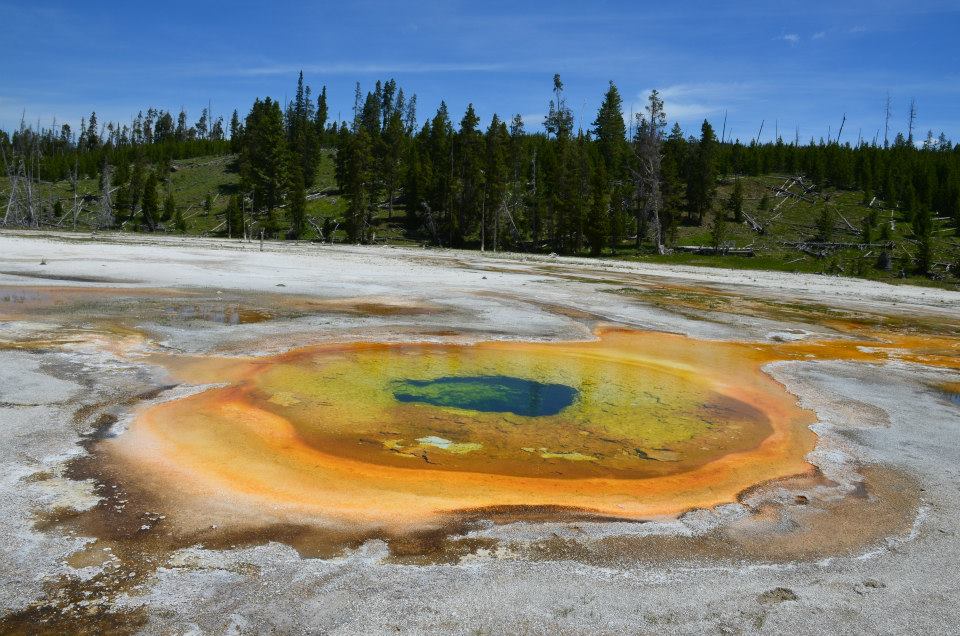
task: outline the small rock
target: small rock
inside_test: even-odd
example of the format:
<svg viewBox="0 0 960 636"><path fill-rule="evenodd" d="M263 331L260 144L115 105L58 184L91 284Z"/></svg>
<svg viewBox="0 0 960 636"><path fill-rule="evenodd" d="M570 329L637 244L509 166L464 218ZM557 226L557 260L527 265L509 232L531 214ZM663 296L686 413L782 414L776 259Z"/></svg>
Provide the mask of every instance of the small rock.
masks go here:
<svg viewBox="0 0 960 636"><path fill-rule="evenodd" d="M886 584L880 581L873 579L868 579L862 582L865 587L876 589L885 588Z"/></svg>
<svg viewBox="0 0 960 636"><path fill-rule="evenodd" d="M763 593L758 596L758 601L762 604L776 604L787 601L794 601L798 600L798 597L790 588L778 587Z"/></svg>
<svg viewBox="0 0 960 636"><path fill-rule="evenodd" d="M810 502L809 501L808 497L804 495L796 495L795 498L795 503L798 505L806 505Z"/></svg>

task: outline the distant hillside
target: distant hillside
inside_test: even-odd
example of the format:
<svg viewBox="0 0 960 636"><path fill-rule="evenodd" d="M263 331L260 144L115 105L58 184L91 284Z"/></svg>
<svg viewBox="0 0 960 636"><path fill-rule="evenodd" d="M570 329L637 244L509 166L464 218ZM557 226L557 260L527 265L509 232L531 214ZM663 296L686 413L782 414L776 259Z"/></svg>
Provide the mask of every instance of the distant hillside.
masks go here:
<svg viewBox="0 0 960 636"><path fill-rule="evenodd" d="M912 128L882 141L843 141L842 129L826 139L742 143L703 120L697 135L670 124L660 95L651 90L645 110L626 121L618 88L611 81L590 129L576 127L558 74L542 130L528 131L520 114L504 120L494 114L485 128L471 103L460 118L443 101L428 121L417 115L415 94L408 97L393 79L379 82L364 97L358 84L352 122L329 120L325 87L315 100L300 74L294 99L284 105L270 98L256 99L245 117L234 111L228 125L220 118L211 123L206 109L192 126L185 114L149 109L128 123L99 124L95 112L81 131L21 128L10 134L0 131L4 175L0 180L0 201L6 202L0 226L88 230L96 229L364 243L388 243L573 255L848 275L948 286L960 286L960 148L942 134L919 143Z"/></svg>
<svg viewBox="0 0 960 636"><path fill-rule="evenodd" d="M678 223L668 238L675 251L665 256L636 252L631 240L624 240L618 250L606 249L600 257L754 269L765 269L855 276L876 279L960 287L960 242L950 219L935 219L932 279L910 275L910 262L916 249L911 226L877 199L865 202L863 191L828 189L821 192L787 174L720 178L717 191L718 208L728 201L739 179L743 194L743 220L738 222L727 212L719 253L714 248L715 213L710 213L702 225ZM225 216L229 196L238 191L239 181L235 154L175 160L170 163L167 181L161 184L162 191L173 195L184 216L187 235L226 235ZM307 215L310 220L302 240L318 240L325 221L335 243L348 239L343 227L348 203L337 191L332 150L325 150L320 158L314 187L307 193ZM423 244L422 236L411 236L405 226L405 205L397 204L392 219L384 208L372 219L374 242L402 245ZM78 180L79 211L76 230L92 230L100 182L95 177ZM42 183L40 197L68 201L73 198L70 180ZM831 241L818 237L824 207L830 208ZM864 221L872 214L876 216L870 244L864 244ZM62 229L73 229L73 220L67 211L54 225ZM891 245L888 269L880 262L887 243ZM0 193L8 188L7 178L0 178ZM889 227L889 238L881 238L882 225ZM213 204L209 213L203 208L208 196ZM470 244L479 248L479 236L473 236ZM699 253L689 250L702 246ZM173 233L172 226L162 230Z"/></svg>

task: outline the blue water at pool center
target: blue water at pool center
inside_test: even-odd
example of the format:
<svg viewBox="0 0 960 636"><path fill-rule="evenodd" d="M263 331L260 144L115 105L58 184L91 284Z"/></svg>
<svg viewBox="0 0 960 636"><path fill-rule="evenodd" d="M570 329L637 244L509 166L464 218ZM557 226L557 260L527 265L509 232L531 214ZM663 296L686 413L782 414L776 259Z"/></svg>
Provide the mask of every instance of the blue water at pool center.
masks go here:
<svg viewBox="0 0 960 636"><path fill-rule="evenodd" d="M574 403L580 393L576 388L562 384L544 383L522 378L502 375L482 375L478 376L448 376L425 380L402 379L393 383L393 392L395 400L405 403L422 403L437 406L484 412L510 413L526 417L552 416L557 414Z"/></svg>

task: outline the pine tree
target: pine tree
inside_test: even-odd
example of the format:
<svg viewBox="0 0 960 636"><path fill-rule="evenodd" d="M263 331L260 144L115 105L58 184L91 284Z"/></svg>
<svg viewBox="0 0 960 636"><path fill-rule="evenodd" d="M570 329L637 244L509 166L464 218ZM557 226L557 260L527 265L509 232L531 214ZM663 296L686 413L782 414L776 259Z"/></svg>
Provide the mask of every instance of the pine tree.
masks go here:
<svg viewBox="0 0 960 636"><path fill-rule="evenodd" d="M913 222L915 219L915 214L920 207L916 191L911 180L908 179L906 185L901 191L902 193L901 208L904 213L904 219Z"/></svg>
<svg viewBox="0 0 960 636"><path fill-rule="evenodd" d="M829 242L833 239L835 220L833 210L829 204L824 204L821 208L821 212L816 222L817 236L818 240L825 242Z"/></svg>
<svg viewBox="0 0 960 636"><path fill-rule="evenodd" d="M501 210L507 203L508 171L506 154L511 140L506 126L495 113L485 134L484 182L482 208L482 215L484 243L488 243L491 239L495 250L499 248L501 230L506 229L501 227Z"/></svg>
<svg viewBox="0 0 960 636"><path fill-rule="evenodd" d="M626 129L623 117L622 104L622 99L615 84L611 81L598 112L597 117L593 124L593 132L597 139L605 166L606 172L614 178L619 176L623 159L626 149Z"/></svg>
<svg viewBox="0 0 960 636"><path fill-rule="evenodd" d="M543 122L548 134L552 134L557 139L565 139L570 137L573 127L573 115L571 110L567 107L563 92L563 85L559 74L555 74L553 80L553 87L554 99L550 100L548 114Z"/></svg>
<svg viewBox="0 0 960 636"><path fill-rule="evenodd" d="M199 139L207 139L209 135L209 115L206 108L201 110L201 115L195 126L195 136Z"/></svg>
<svg viewBox="0 0 960 636"><path fill-rule="evenodd" d="M158 117L154 131L154 138L156 142L163 143L174 139L175 135L175 127L173 118L171 113L165 111ZM184 123L185 121L185 113L184 115Z"/></svg>
<svg viewBox="0 0 960 636"><path fill-rule="evenodd" d="M870 213L863 218L861 228L861 241L865 244L870 244L873 242L874 234L875 217Z"/></svg>
<svg viewBox="0 0 960 636"><path fill-rule="evenodd" d="M417 109L417 98L416 94L413 94L407 103L404 118L404 125L408 135L412 135L416 129L417 125L417 117L416 113Z"/></svg>
<svg viewBox="0 0 960 636"><path fill-rule="evenodd" d="M590 248L590 254L595 257L600 255L609 232L608 228L610 213L609 195L605 162L601 162L594 167L591 179L591 203L586 225L586 238Z"/></svg>
<svg viewBox="0 0 960 636"><path fill-rule="evenodd" d="M158 182L158 178L155 171L151 171L147 176L143 187L143 191L141 208L142 226L149 231L154 231L158 220L159 212L159 201L157 192Z"/></svg>
<svg viewBox="0 0 960 636"><path fill-rule="evenodd" d="M299 169L293 169L292 186L288 200L288 208L290 220L290 234L292 238L297 239L301 238L305 229L306 213L306 192L303 176Z"/></svg>
<svg viewBox="0 0 960 636"><path fill-rule="evenodd" d="M360 122L361 127L366 131L372 140L378 139L382 131L381 113L382 109L381 94L383 90L379 81L377 81L377 89L373 92L367 93L361 113Z"/></svg>
<svg viewBox="0 0 960 636"><path fill-rule="evenodd" d="M170 221L175 219L178 210L175 198L172 192L171 192L166 195L161 221Z"/></svg>
<svg viewBox="0 0 960 636"><path fill-rule="evenodd" d="M437 229L445 234L449 240L453 235L453 170L453 132L446 104L442 101L428 128L428 135L425 142L431 168L430 190L428 194L427 201L434 217L434 223L438 224L441 218L445 227Z"/></svg>
<svg viewBox="0 0 960 636"><path fill-rule="evenodd" d="M373 181L374 161L371 137L365 127L360 127L356 134L348 134L340 139L345 143L337 150L344 155L343 173L340 188L349 202L345 229L349 241L362 243L368 240L369 213L374 200L375 191Z"/></svg>
<svg viewBox="0 0 960 636"><path fill-rule="evenodd" d="M214 141L223 141L224 139L223 117L221 116L216 119L213 125L210 135L210 139Z"/></svg>
<svg viewBox="0 0 960 636"><path fill-rule="evenodd" d="M484 177L483 172L483 151L484 147L482 134L479 129L479 117L470 103L460 123L460 128L456 137L454 151L456 159L458 206L454 224L451 230L451 243L456 246L462 246L466 237L480 219Z"/></svg>
<svg viewBox="0 0 960 636"><path fill-rule="evenodd" d="M267 97L264 101L256 100L246 120L240 159L241 184L244 190L251 193L253 202L253 213L265 218L282 203L287 185L288 154L282 114L278 103Z"/></svg>
<svg viewBox="0 0 960 636"><path fill-rule="evenodd" d="M955 192L951 197L951 209L952 213L951 215L953 219L955 227L955 233L960 237L960 188L957 188Z"/></svg>
<svg viewBox="0 0 960 636"><path fill-rule="evenodd" d="M380 162L380 170L387 199L388 217L392 219L394 211L394 202L401 183L402 171L402 162L405 152L406 134L402 118L403 114L401 109L395 104L391 109L389 120L386 124L381 139Z"/></svg>
<svg viewBox="0 0 960 636"><path fill-rule="evenodd" d="M726 209L737 223L742 222L743 218L743 206L744 202L742 181L737 179L726 203Z"/></svg>
<svg viewBox="0 0 960 636"><path fill-rule="evenodd" d="M290 172L299 171L306 187L312 186L315 180L319 148L316 135L316 127L310 88L304 84L302 70L298 78L298 82L294 101L288 106L286 118L286 126L288 147L296 159L296 165Z"/></svg>
<svg viewBox="0 0 960 636"><path fill-rule="evenodd" d="M914 236L917 241L917 257L916 261L918 273L925 275L929 273L932 263L932 231L933 227L932 214L928 208L923 208L914 212L913 228Z"/></svg>
<svg viewBox="0 0 960 636"><path fill-rule="evenodd" d="M317 105L314 123L316 137L321 145L327 142L326 135L326 128L328 116L327 91L326 86L323 86L317 101Z"/></svg>
<svg viewBox="0 0 960 636"><path fill-rule="evenodd" d="M692 158L692 164L688 172L687 198L691 216L696 218L696 223L702 225L704 214L712 208L716 189L716 139L712 126L705 119L701 127L701 136Z"/></svg>
<svg viewBox="0 0 960 636"><path fill-rule="evenodd" d="M244 219L241 206L241 199L240 195L231 195L225 214L226 228L228 237L233 238L233 237L242 238L245 230Z"/></svg>
<svg viewBox="0 0 960 636"><path fill-rule="evenodd" d="M231 117L230 126L230 132L231 152L236 153L240 153L242 146L242 139L243 129L239 119L238 111L234 110Z"/></svg>
<svg viewBox="0 0 960 636"><path fill-rule="evenodd" d="M85 137L86 143L86 147L90 149L94 149L98 148L100 144L100 140L98 126L98 122L96 112L92 112L90 116L89 123L87 127Z"/></svg>
<svg viewBox="0 0 960 636"><path fill-rule="evenodd" d="M404 200L406 204L405 226L411 235L425 230L430 239L439 243L439 231L432 215L428 210L430 197L433 190L433 168L429 153L428 142L431 135L429 121L407 146Z"/></svg>
<svg viewBox="0 0 960 636"><path fill-rule="evenodd" d="M710 232L711 244L714 249L719 254L724 247L726 239L726 221L723 214L717 211L714 215Z"/></svg>
<svg viewBox="0 0 960 636"><path fill-rule="evenodd" d="M187 229L187 225L183 212L180 208L175 208L173 214L173 220L174 226L177 232L181 233L185 233Z"/></svg>
<svg viewBox="0 0 960 636"><path fill-rule="evenodd" d="M382 122L381 123L381 130L385 130L392 116L397 105L394 100L397 92L397 85L395 79L390 79L384 83L380 93L381 111Z"/></svg>
<svg viewBox="0 0 960 636"><path fill-rule="evenodd" d="M178 116L175 134L177 141L183 141L187 140L188 136L187 114L185 110L181 109Z"/></svg>
<svg viewBox="0 0 960 636"><path fill-rule="evenodd" d="M592 189L591 184L592 164L603 161L595 154L595 147L588 140L587 134L579 131L570 156L571 167L569 171L573 182L572 187L572 199L566 224L564 243L564 250L569 253L578 253L582 250L586 234L586 225L592 205Z"/></svg>
<svg viewBox="0 0 960 636"><path fill-rule="evenodd" d="M661 165L661 188L663 203L663 209L661 215L664 236L670 236L672 242L675 237L684 206L685 187L682 176L682 168L686 160L687 144L679 124L675 123L663 146L663 157Z"/></svg>

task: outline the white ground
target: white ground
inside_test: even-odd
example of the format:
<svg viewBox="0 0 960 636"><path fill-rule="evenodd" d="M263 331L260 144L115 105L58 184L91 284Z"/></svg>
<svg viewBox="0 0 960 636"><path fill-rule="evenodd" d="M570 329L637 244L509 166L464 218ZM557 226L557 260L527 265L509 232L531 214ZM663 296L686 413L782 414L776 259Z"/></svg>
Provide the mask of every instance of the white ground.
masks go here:
<svg viewBox="0 0 960 636"><path fill-rule="evenodd" d="M530 561L510 553L473 555L456 565L414 566L385 563L386 546L376 541L334 560L306 559L280 543L226 552L192 548L174 555L136 595L113 600L119 605L148 608L147 633L627 633L960 633L960 409L930 393L929 384L958 378L912 365L870 366L847 363L776 364L770 371L821 418L817 464L841 480L846 466L878 464L906 471L924 487L913 530L853 556L773 565L747 559L737 563L697 560L598 567L575 561ZM601 291L612 287L583 279L624 278L624 286L668 282L732 289L758 296L809 301L842 308L872 309L895 314L956 317L960 312L960 293L828 277L424 250L268 244L262 253L257 245L215 240L118 236L80 237L0 233L0 285L58 285L189 288L304 294L325 298L370 296L447 306L455 312L426 317L349 318L311 317L232 328L156 330L165 344L185 351L242 350L248 341L267 351L322 339L361 338L373 328L381 338L436 338L419 333L445 326L466 330L478 338L560 339L590 337L582 323L542 309L543 303L582 310L619 323L707 338L764 340L789 329L829 332L821 328L731 317L717 323L688 319ZM62 563L86 539L32 528L33 515L60 505L80 509L93 503L90 486L61 479L33 481L28 476L44 470L58 476L65 459L82 452L72 417L77 407L156 382L153 369L119 362L100 350L82 348L33 354L0 350L0 614L21 609L43 594L43 583L62 573L87 577ZM662 525L662 531L702 533L743 508L734 506ZM50 326L0 322L0 338L40 333ZM794 591L796 600L761 602L761 594L780 586ZM500 536L540 531L534 527L499 528ZM54 280L57 276L111 279L109 283Z"/></svg>

